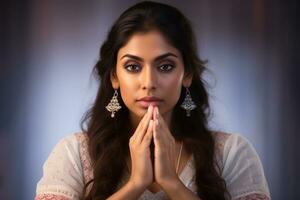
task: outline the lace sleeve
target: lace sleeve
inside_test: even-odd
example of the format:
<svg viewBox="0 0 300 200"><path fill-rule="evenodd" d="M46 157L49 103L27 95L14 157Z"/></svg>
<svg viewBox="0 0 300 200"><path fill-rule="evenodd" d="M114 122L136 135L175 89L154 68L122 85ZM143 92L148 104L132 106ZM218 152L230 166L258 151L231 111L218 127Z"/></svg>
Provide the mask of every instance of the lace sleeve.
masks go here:
<svg viewBox="0 0 300 200"><path fill-rule="evenodd" d="M227 184L227 188L233 200L261 200L270 199L270 195L266 179L264 173L263 168L258 155L253 147L249 141L245 138L239 135L232 134L227 140L224 146L223 161L223 169L222 176L225 180Z"/></svg>
<svg viewBox="0 0 300 200"><path fill-rule="evenodd" d="M82 168L80 158L78 143L74 134L61 140L54 148L50 154L43 167L43 175L37 185L36 194L35 200L58 200L79 199L81 195L84 186Z"/></svg>

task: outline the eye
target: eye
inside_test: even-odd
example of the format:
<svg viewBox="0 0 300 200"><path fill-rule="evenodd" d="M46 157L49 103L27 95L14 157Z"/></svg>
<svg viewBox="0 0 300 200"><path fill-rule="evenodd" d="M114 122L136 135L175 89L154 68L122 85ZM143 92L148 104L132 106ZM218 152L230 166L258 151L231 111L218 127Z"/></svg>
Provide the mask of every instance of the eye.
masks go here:
<svg viewBox="0 0 300 200"><path fill-rule="evenodd" d="M141 70L141 67L139 65L133 64L128 64L130 65L126 65L125 68L127 71L132 72L137 72Z"/></svg>
<svg viewBox="0 0 300 200"><path fill-rule="evenodd" d="M160 66L159 65L159 70L163 72L169 72L170 71L175 67L171 64L164 64Z"/></svg>

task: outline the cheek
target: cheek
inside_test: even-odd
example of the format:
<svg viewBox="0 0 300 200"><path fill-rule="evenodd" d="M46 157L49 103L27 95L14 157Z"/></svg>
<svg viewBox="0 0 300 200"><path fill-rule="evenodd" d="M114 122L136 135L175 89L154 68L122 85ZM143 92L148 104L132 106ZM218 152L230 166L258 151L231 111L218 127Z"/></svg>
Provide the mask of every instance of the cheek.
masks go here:
<svg viewBox="0 0 300 200"><path fill-rule="evenodd" d="M136 91L137 91L136 84L133 80L122 79L119 83L120 83L120 88L121 96L123 100L126 105L133 101L134 100Z"/></svg>
<svg viewBox="0 0 300 200"><path fill-rule="evenodd" d="M166 81L165 91L166 91L165 95L168 99L169 103L174 104L176 104L180 96L181 89L182 85L182 79L179 75L178 77L173 77Z"/></svg>

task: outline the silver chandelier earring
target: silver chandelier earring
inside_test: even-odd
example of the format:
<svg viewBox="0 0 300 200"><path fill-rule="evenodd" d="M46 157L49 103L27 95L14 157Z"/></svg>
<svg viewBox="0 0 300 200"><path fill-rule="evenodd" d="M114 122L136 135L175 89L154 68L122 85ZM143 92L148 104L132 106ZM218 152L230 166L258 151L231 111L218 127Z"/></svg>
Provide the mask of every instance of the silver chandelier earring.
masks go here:
<svg viewBox="0 0 300 200"><path fill-rule="evenodd" d="M195 103L193 101L191 97L190 92L188 88L186 88L186 95L184 100L182 104L181 103L181 107L185 110L186 110L186 116L189 117L190 117L191 113L190 115L191 110L193 110L197 107Z"/></svg>
<svg viewBox="0 0 300 200"><path fill-rule="evenodd" d="M118 94L117 90L115 90L112 98L110 102L106 107L106 108L110 113L111 111L111 118L114 118L116 112L120 109L121 109L121 106L120 106L117 98Z"/></svg>

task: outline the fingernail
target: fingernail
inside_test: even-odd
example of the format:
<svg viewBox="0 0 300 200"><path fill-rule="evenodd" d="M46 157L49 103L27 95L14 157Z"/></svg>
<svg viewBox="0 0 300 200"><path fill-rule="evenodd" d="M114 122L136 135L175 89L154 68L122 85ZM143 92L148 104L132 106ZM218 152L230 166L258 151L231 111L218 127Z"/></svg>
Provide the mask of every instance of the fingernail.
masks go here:
<svg viewBox="0 0 300 200"><path fill-rule="evenodd" d="M152 118L149 123L150 127L151 126L153 122Z"/></svg>
<svg viewBox="0 0 300 200"><path fill-rule="evenodd" d="M149 106L148 107L147 113L148 112L149 114L151 105Z"/></svg>

